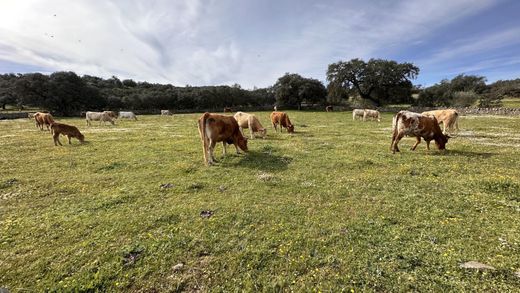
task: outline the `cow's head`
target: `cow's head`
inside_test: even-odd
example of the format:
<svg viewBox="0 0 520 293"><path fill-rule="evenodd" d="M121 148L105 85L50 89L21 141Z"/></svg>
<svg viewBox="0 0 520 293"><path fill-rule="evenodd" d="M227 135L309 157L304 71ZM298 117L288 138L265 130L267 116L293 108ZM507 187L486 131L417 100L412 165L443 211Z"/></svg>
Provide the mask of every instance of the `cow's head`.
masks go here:
<svg viewBox="0 0 520 293"><path fill-rule="evenodd" d="M288 133L294 133L294 125L290 124L287 126Z"/></svg>
<svg viewBox="0 0 520 293"><path fill-rule="evenodd" d="M85 142L84 137L84 135L80 133L79 133L78 137L77 137L80 142L83 143Z"/></svg>
<svg viewBox="0 0 520 293"><path fill-rule="evenodd" d="M263 138L265 139L267 131L267 129L265 128L260 128L259 131L262 137Z"/></svg>
<svg viewBox="0 0 520 293"><path fill-rule="evenodd" d="M450 136L442 134L441 134L436 137L435 138L435 143L438 149L441 150L445 150L446 148L446 143L447 143L449 138L451 138Z"/></svg>
<svg viewBox="0 0 520 293"><path fill-rule="evenodd" d="M247 138L241 135L240 135L237 140L238 147L244 151L245 152L249 151L248 150L247 143Z"/></svg>

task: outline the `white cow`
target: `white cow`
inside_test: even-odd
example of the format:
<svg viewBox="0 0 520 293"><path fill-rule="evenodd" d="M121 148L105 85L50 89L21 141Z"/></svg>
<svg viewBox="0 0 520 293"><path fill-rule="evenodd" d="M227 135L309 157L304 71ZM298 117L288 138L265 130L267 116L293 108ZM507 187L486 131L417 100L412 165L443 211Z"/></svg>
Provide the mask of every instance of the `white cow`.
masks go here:
<svg viewBox="0 0 520 293"><path fill-rule="evenodd" d="M244 136L243 129L245 128L249 128L251 137L251 139L254 139L254 132L258 132L261 134L262 138L265 138L266 134L266 130L261 124L258 119L255 115L242 112L238 111L234 116L234 117L238 124L241 132Z"/></svg>
<svg viewBox="0 0 520 293"><path fill-rule="evenodd" d="M358 117L362 118L364 115L364 109L353 109L352 113L353 119L354 120L355 120L357 116Z"/></svg>
<svg viewBox="0 0 520 293"><path fill-rule="evenodd" d="M365 109L363 115L363 121L366 121L367 117L371 118L372 119L377 119L378 123L379 122L381 121L380 112L376 110Z"/></svg>
<svg viewBox="0 0 520 293"><path fill-rule="evenodd" d="M168 110L161 110L161 115L164 116L172 115L172 113Z"/></svg>
<svg viewBox="0 0 520 293"><path fill-rule="evenodd" d="M128 112L122 111L120 111L119 114L119 119L123 119L123 118L136 120L137 122L137 118L136 116L133 112L127 111Z"/></svg>
<svg viewBox="0 0 520 293"><path fill-rule="evenodd" d="M104 123L108 121L109 122L113 125L115 124L114 122L114 118L112 118L110 114L106 112L95 112L87 111L86 114L86 119L87 125L91 125L91 121L99 121Z"/></svg>

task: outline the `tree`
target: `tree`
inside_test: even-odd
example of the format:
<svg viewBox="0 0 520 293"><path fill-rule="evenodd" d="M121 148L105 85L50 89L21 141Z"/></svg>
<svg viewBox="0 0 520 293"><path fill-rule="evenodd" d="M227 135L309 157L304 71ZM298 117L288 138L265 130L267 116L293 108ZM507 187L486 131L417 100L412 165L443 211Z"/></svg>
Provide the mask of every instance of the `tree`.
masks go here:
<svg viewBox="0 0 520 293"><path fill-rule="evenodd" d="M455 106L464 107L473 105L479 100L484 98L487 100L494 99L490 96L484 97L483 94L489 90L485 83L486 79L482 76L460 74L451 80L444 79L439 83L424 89L419 95L419 98L415 101L415 105L422 106L436 107L441 106Z"/></svg>
<svg viewBox="0 0 520 293"><path fill-rule="evenodd" d="M301 105L304 101L310 103L317 103L324 102L326 99L327 91L324 85L318 80L310 78L305 78L297 74L292 74L286 73L284 76L280 77L273 87L275 94L276 100L279 105L293 106L297 106L300 111L301 109Z"/></svg>
<svg viewBox="0 0 520 293"><path fill-rule="evenodd" d="M364 99L370 100L375 106L391 102L402 102L400 101L390 101L392 92L406 92L407 88L411 92L412 86L410 79L414 79L419 74L419 68L410 63L398 63L395 61L379 59L371 59L367 62L360 59L353 59L347 62L340 61L329 65L327 72L327 80L336 87L340 87L345 89L351 93L355 93ZM404 97L409 101L410 97Z"/></svg>

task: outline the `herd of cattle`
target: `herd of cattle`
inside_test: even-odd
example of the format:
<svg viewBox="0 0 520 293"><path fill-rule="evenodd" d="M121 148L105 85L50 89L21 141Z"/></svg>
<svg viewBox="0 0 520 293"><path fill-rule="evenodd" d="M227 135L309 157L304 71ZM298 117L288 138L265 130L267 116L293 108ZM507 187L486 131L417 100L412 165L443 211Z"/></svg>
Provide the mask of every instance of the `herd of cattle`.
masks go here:
<svg viewBox="0 0 520 293"><path fill-rule="evenodd" d="M255 139L255 134L265 139L267 132L255 115L242 112L238 112L232 116L205 112L198 120L198 130L202 142L204 161L208 166L215 162L214 152L215 144L222 141L224 154L226 154L226 144L234 144L237 154L240 150L248 152L247 139L244 134L244 129L249 129L251 139ZM438 148L443 151L449 138L448 132L458 130L458 119L459 115L456 110L447 109L445 110L437 110L418 113L407 111L401 111L394 115L392 122L392 138L391 149L392 153L399 152L398 143L405 136L416 137L416 142L411 149L414 150L423 138L429 151L429 143L433 140ZM37 112L33 114L29 114L29 118L33 118L37 127L43 131L46 126L48 131L52 134L55 145L62 145L58 138L60 134L68 137L69 145L73 137L84 143L84 135L74 126L56 122L50 113ZM92 121L99 121L100 124L108 122L114 125L116 119L128 119L137 120L137 116L132 112L122 112L117 113L112 111L94 112L85 112L87 126L92 125ZM280 112L276 110L270 114L271 123L276 132L285 128L288 133L294 133L294 126L285 112ZM381 121L381 116L378 110L364 109L354 109L352 113L353 121L358 117L364 121L369 119ZM161 110L161 115L173 115L169 110ZM332 106L328 106L325 111L332 112ZM231 108L225 108L223 112L230 112ZM443 130L438 126L443 123Z"/></svg>

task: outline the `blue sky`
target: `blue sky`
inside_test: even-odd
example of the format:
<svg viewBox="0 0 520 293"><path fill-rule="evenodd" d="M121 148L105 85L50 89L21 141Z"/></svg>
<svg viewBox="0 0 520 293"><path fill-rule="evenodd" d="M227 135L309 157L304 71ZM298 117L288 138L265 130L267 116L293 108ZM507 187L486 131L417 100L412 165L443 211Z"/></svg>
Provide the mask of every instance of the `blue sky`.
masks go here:
<svg viewBox="0 0 520 293"><path fill-rule="evenodd" d="M104 77L115 75L121 78L178 85L196 85L239 84L246 88L270 86L287 71L326 81L327 65L341 60L379 58L410 62L418 65L421 71L414 84L430 85L461 73L483 75L491 82L500 79L520 78L520 1L511 0L394 0L355 1L265 0L172 0L149 1L125 0L1 0L0 5L0 73L53 72L62 70Z"/></svg>

